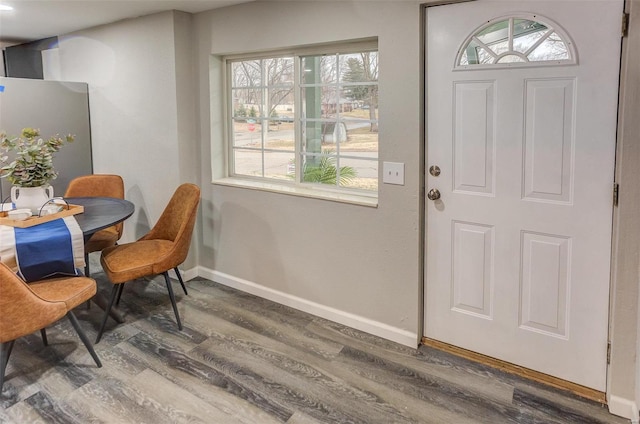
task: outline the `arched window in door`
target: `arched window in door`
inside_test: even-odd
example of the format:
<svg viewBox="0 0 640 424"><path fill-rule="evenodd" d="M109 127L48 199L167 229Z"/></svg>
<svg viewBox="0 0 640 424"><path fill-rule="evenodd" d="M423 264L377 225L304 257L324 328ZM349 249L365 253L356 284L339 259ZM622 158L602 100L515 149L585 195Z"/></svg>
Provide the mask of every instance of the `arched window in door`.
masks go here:
<svg viewBox="0 0 640 424"><path fill-rule="evenodd" d="M541 65L564 65L577 63L577 55L573 44L569 37L558 25L547 19L537 15L523 15L503 17L492 20L483 25L467 38L460 49L456 58L456 69L465 69L483 67L503 67Z"/></svg>

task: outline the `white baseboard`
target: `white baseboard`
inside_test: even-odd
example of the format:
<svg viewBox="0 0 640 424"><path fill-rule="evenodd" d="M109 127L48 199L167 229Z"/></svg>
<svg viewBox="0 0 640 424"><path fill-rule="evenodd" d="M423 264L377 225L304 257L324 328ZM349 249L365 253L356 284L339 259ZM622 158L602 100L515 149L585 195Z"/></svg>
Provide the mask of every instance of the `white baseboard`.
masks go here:
<svg viewBox="0 0 640 424"><path fill-rule="evenodd" d="M638 424L640 419L638 405L634 401L613 395L608 395L608 409L611 414L630 419L632 424Z"/></svg>
<svg viewBox="0 0 640 424"><path fill-rule="evenodd" d="M199 276L236 289L291 307L316 316L327 319L406 346L414 348L418 346L418 335L414 333L344 311L320 304L260 285L256 283L203 267L199 267Z"/></svg>
<svg viewBox="0 0 640 424"><path fill-rule="evenodd" d="M194 267L186 270L182 269L179 269L182 277L184 281L188 281L199 276L198 273L198 267ZM174 270L169 270L169 274L170 278L178 279L177 278L177 276Z"/></svg>

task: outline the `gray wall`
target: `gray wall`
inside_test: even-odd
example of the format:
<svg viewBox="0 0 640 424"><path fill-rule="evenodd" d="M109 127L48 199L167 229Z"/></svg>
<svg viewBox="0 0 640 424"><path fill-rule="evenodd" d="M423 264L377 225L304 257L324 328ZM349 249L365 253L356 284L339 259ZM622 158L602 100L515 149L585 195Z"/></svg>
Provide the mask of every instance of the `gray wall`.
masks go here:
<svg viewBox="0 0 640 424"><path fill-rule="evenodd" d="M95 28L59 37L60 78L64 80L83 81L89 83L89 92L95 173L112 173L121 175L125 182L125 197L136 204L136 212L126 223L122 242L134 240L146 233L157 220L173 192L180 183L197 181L197 169L192 165L197 163L196 145L191 128L195 128L193 111L185 105L184 96L188 96L192 82L190 59L185 60L184 55L190 56L188 48L191 40L185 34L191 15L166 12ZM194 267L197 248L186 265ZM178 88L181 96L178 101Z"/></svg>
<svg viewBox="0 0 640 424"><path fill-rule="evenodd" d="M298 307L309 306L314 312L415 346L418 339L420 293L419 288L419 173L420 123L419 5L415 2L330 2L260 2L222 9L196 16L198 75L201 97L202 179L206 206L200 264L212 278ZM380 108L379 161L405 162L405 186L380 184L379 206L374 208L254 190L208 184L225 173L221 146L224 141L222 83L220 72L210 73L210 56L214 62L223 54L257 51L378 36L380 62L379 95ZM215 151L211 159L209 143Z"/></svg>

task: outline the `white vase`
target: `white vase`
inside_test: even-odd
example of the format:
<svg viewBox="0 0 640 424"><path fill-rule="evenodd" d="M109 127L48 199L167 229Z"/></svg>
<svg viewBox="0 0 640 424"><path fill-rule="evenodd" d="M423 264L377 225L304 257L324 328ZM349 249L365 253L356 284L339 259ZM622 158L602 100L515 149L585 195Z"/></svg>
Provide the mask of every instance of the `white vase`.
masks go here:
<svg viewBox="0 0 640 424"><path fill-rule="evenodd" d="M38 215L41 209L53 196L53 186L29 187L22 187L12 186L11 191L11 200L17 209L27 208L31 210L33 215Z"/></svg>

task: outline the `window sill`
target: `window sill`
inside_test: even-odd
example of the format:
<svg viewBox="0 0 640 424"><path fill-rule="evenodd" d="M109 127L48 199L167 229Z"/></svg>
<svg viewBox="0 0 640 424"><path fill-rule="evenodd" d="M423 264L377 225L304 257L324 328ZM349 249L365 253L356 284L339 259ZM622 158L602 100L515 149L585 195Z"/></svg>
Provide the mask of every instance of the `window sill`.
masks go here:
<svg viewBox="0 0 640 424"><path fill-rule="evenodd" d="M318 199L357 205L371 207L378 207L378 197L373 195L369 196L350 193L339 193L315 189L283 184L279 184L276 182L268 182L230 177L218 179L211 182L215 185L227 186L258 190L288 195Z"/></svg>

